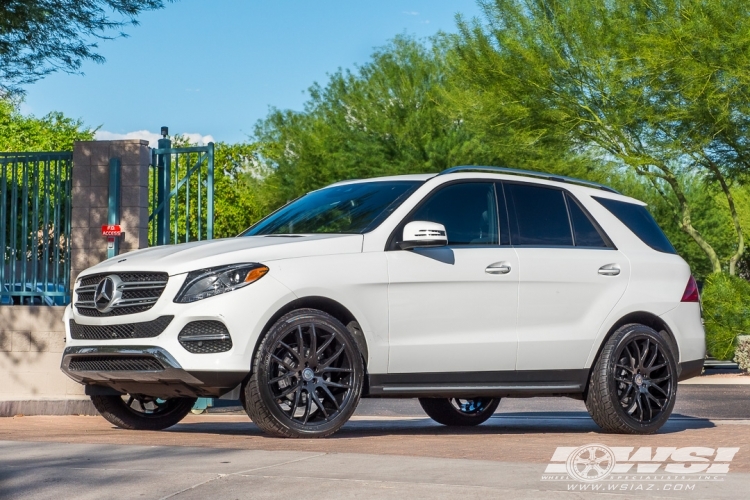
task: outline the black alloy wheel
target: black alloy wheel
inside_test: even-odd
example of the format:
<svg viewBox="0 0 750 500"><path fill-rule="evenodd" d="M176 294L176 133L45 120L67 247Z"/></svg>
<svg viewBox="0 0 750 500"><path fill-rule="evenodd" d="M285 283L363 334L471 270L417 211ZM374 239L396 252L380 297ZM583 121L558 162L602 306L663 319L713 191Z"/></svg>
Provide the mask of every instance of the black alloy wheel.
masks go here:
<svg viewBox="0 0 750 500"><path fill-rule="evenodd" d="M338 430L349 418L356 408L362 388L363 372L362 358L356 347L356 343L350 332L336 319L321 311L305 309L295 311L281 318L271 329L259 349L254 372L246 387L245 398L247 411L251 418L262 430L275 435L286 437L324 437Z"/></svg>
<svg viewBox="0 0 750 500"><path fill-rule="evenodd" d="M161 430L175 425L188 414L195 403L196 398L174 398L164 399L142 395L134 395L127 394L120 396L91 396L92 402L101 415L107 420L118 427L133 430Z"/></svg>
<svg viewBox="0 0 750 500"><path fill-rule="evenodd" d="M606 431L619 433L648 434L656 432L669 419L675 403L677 387L677 364L670 344L664 335L644 325L630 324L619 328L605 344L592 372L586 399L586 406L595 422Z"/></svg>
<svg viewBox="0 0 750 500"><path fill-rule="evenodd" d="M419 398L420 404L424 410L432 419L441 424L448 426L473 426L478 425L484 422L493 415L499 404L501 398L497 398L475 397L477 398Z"/></svg>
<svg viewBox="0 0 750 500"><path fill-rule="evenodd" d="M625 412L640 423L651 423L662 414L668 405L672 392L672 386L676 381L670 371L670 364L666 358L663 350L647 336L635 336L622 345L617 356L619 362L615 364L613 376L617 389L617 396L621 405Z"/></svg>

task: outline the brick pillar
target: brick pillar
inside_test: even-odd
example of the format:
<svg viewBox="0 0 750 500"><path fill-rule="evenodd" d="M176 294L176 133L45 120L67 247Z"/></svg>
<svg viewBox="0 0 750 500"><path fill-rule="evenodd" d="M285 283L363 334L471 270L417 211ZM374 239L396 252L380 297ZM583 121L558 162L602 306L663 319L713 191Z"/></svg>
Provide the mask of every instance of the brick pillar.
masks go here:
<svg viewBox="0 0 750 500"><path fill-rule="evenodd" d="M108 209L109 162L110 158L119 158L121 163L121 197L120 220L125 234L120 243L120 254L148 246L148 169L151 158L147 140L129 140L101 141L83 141L74 143L72 181L71 268L71 286L80 272L106 259L107 255L107 240L101 233L101 226L107 223Z"/></svg>

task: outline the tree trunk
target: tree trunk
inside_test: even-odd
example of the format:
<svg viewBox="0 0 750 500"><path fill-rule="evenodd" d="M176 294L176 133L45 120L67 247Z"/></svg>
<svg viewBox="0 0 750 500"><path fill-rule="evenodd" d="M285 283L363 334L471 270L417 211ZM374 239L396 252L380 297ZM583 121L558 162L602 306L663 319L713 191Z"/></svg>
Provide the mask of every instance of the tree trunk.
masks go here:
<svg viewBox="0 0 750 500"><path fill-rule="evenodd" d="M724 177L714 162L709 160L708 165L711 172L715 174L727 199L729 208L733 223L737 236L737 251L730 257L729 264L729 274L735 277L737 263L744 253L744 236L734 202L733 197Z"/></svg>

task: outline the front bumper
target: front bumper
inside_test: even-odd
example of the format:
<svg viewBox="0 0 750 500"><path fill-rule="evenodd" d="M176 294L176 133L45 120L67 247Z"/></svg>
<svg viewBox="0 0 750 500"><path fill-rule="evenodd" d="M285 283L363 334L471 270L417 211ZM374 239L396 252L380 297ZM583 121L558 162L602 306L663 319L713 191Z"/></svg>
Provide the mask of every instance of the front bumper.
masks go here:
<svg viewBox="0 0 750 500"><path fill-rule="evenodd" d="M93 317L80 315L73 305L67 307L64 319L66 331L66 343L68 347L83 348L95 347L99 348L138 349L145 345L157 347L170 354L177 366L188 373L249 372L257 341L275 312L297 297L270 275L251 285L235 291L188 304L174 303L173 298L181 288L185 275L170 276L163 293L155 305L147 311L110 317ZM200 352L188 350L179 340L179 335L189 323L212 321L221 322L231 336L231 348L225 351L211 352ZM75 328L93 333L85 337L72 335L71 320L75 321ZM99 335L103 332L112 335Z"/></svg>
<svg viewBox="0 0 750 500"><path fill-rule="evenodd" d="M218 397L229 392L241 382L249 374L245 371L188 371L182 368L173 356L163 348L152 346L76 346L65 348L61 364L61 370L72 379L86 386L86 394L141 394L161 398L184 397Z"/></svg>

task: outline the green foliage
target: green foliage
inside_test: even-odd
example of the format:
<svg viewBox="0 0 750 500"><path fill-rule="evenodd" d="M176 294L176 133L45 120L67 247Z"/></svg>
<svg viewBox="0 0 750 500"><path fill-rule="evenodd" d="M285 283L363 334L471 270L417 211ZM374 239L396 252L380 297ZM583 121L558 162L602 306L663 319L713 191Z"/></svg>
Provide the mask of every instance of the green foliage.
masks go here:
<svg viewBox="0 0 750 500"><path fill-rule="evenodd" d="M214 145L214 238L235 237L265 215L268 211L269 202L262 169L257 158L257 145L249 143L230 144L219 142ZM190 176L190 181L181 188L172 203L172 210L178 210L177 225L177 242L186 242L186 231L190 232L188 240L193 241L198 239L199 218L198 201L199 182L197 174ZM183 178L187 171L197 163L198 157L197 153L183 154L172 158L172 174ZM205 226L207 203L205 186L201 183L201 237L205 238ZM172 147L181 148L193 146L187 137L178 134L172 137ZM154 180L152 175L150 179L149 196L154 197ZM189 218L184 218L184 210L189 200L190 207ZM201 171L202 181L206 179L207 171L204 163ZM149 236L153 237L153 225L150 225ZM190 192L189 198L186 194L186 187ZM176 236L171 234L171 242Z"/></svg>
<svg viewBox="0 0 750 500"><path fill-rule="evenodd" d="M163 7L163 0L5 0L0 11L0 97L22 93L21 86L35 81L50 73L57 71L77 72L85 59L103 63L104 58L95 51L98 45L95 41L125 35L118 31L128 24L137 25L136 16L144 11Z"/></svg>
<svg viewBox="0 0 750 500"><path fill-rule="evenodd" d="M259 170L255 144L244 143L236 144L220 143L215 144L215 213L214 236L219 238L236 236L265 215L269 204L268 196Z"/></svg>
<svg viewBox="0 0 750 500"><path fill-rule="evenodd" d="M25 116L20 113L17 103L9 100L0 99L0 152L66 151L72 151L74 141L93 140L95 130L85 127L81 120L76 120L66 117L62 113L54 112L48 114L41 118L37 118L32 115Z"/></svg>
<svg viewBox="0 0 750 500"><path fill-rule="evenodd" d="M309 89L310 97L303 112L273 110L267 118L258 124L256 131L264 162L274 173L271 183L276 191L276 206L309 191L343 179L426 172L436 172L457 164L492 161L483 155L482 146L467 133L461 123L441 113L439 91L445 78L445 47L437 42L431 49L410 38L398 36L388 45L375 51L369 62L353 71L337 71L324 87L316 84Z"/></svg>
<svg viewBox="0 0 750 500"><path fill-rule="evenodd" d="M705 322L707 349L709 353L717 359L730 360L734 357L735 348L738 336L750 334L750 283L742 279L724 274L713 274L707 278L702 291L703 313Z"/></svg>
<svg viewBox="0 0 750 500"><path fill-rule="evenodd" d="M620 171L628 170L640 176L661 199L662 208L670 213L670 219L704 252L713 272L720 272L725 265L732 274L743 250L738 214L732 201L733 179L741 180L748 169L748 83L750 79L750 11L741 0L716 3L697 0L584 0L570 1L526 0L482 1L486 22L459 20L459 34L452 36L453 52L449 94L455 114L477 122L488 138L503 147L516 142L522 150L566 143L584 155L600 159L599 166L614 163ZM697 227L711 225L712 221L701 220L688 190L699 185L710 193L719 193L728 200L725 206L733 233L730 253L724 260Z"/></svg>

